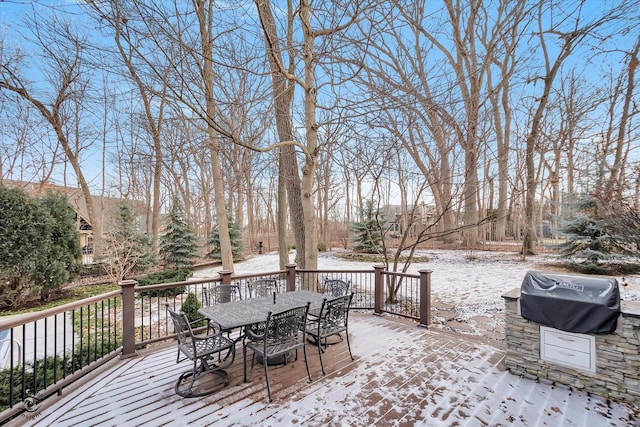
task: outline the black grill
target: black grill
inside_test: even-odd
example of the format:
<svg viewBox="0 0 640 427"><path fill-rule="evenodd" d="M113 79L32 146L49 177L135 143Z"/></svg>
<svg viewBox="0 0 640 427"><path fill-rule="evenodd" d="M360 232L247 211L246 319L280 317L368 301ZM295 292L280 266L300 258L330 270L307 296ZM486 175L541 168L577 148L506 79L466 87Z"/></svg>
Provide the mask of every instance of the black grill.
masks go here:
<svg viewBox="0 0 640 427"><path fill-rule="evenodd" d="M608 334L615 331L620 310L620 294L617 280L613 278L565 275L538 271L528 271L524 278L521 287L521 313L524 318L543 325L569 332L595 334Z"/></svg>

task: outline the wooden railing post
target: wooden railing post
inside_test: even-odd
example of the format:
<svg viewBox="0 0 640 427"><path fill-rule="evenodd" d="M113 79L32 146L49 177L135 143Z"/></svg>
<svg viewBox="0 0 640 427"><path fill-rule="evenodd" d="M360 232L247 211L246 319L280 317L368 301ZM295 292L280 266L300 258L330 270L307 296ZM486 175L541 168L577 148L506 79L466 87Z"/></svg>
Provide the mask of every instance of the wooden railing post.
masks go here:
<svg viewBox="0 0 640 427"><path fill-rule="evenodd" d="M122 349L121 358L129 358L138 356L135 345L135 291L134 289L137 284L136 280L129 279L118 282L120 283L122 294L122 314L123 318L122 323Z"/></svg>
<svg viewBox="0 0 640 427"><path fill-rule="evenodd" d="M231 279L232 271L222 270L218 272L221 278L221 284L224 285L230 285L231 283Z"/></svg>
<svg viewBox="0 0 640 427"><path fill-rule="evenodd" d="M380 265L375 265L374 268L375 271L374 276L374 314L381 315L383 311L384 303L384 291L383 274L384 266Z"/></svg>
<svg viewBox="0 0 640 427"><path fill-rule="evenodd" d="M284 267L286 267L286 291L288 292L297 290L296 289L296 264L288 264Z"/></svg>
<svg viewBox="0 0 640 427"><path fill-rule="evenodd" d="M420 302L420 327L428 328L431 324L431 276L432 270L419 270L420 280L420 294L419 298Z"/></svg>

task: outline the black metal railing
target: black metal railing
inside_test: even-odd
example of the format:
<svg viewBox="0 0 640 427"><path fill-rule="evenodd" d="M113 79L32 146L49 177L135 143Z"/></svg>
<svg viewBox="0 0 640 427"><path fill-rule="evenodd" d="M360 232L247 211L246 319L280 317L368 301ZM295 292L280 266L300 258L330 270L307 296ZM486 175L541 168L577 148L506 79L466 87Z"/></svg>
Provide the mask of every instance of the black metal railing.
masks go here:
<svg viewBox="0 0 640 427"><path fill-rule="evenodd" d="M374 270L298 270L297 273L298 278L297 283L297 288L299 288L305 283L311 283L315 284L315 291L322 292L324 288L323 283L328 280L341 280L346 282L349 286L350 291L354 293L351 309L374 310L375 284L375 277Z"/></svg>
<svg viewBox="0 0 640 427"><path fill-rule="evenodd" d="M137 356L136 349L156 342L174 338L173 330L169 325L166 307L196 313L198 308L207 304L207 294L211 287L223 284L237 285L243 298L249 297L249 285L260 279L276 279L280 292L308 288L322 293L325 280L345 280L354 296L351 308L355 310L372 310L377 314L387 313L413 319L426 328L430 325L430 271L421 271L417 274L386 272L382 266L374 266L372 270L298 270L295 265L288 265L286 270L238 276L226 271L219 271L219 277L145 286L139 286L135 280L120 281L120 290L43 311L0 320L0 365L0 400L0 424L14 417L114 357L119 356L123 358Z"/></svg>
<svg viewBox="0 0 640 427"><path fill-rule="evenodd" d="M120 354L122 331L122 319L120 315L122 303L120 290L39 312L21 315L8 319L1 319L0 328L4 337L0 345L2 358L0 362L0 422L8 420L53 394L101 364Z"/></svg>

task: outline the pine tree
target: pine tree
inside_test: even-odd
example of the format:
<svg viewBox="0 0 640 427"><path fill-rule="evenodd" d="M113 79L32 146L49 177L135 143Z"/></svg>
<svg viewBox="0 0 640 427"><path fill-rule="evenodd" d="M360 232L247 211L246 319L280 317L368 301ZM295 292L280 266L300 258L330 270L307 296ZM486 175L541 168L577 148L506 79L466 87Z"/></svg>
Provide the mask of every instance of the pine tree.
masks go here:
<svg viewBox="0 0 640 427"><path fill-rule="evenodd" d="M237 225L231 215L228 215L228 226L233 259L235 261L241 261L244 257L244 249L242 235L242 230ZM220 259L221 255L220 238L217 226L215 227L208 238L207 243L210 247L210 251L206 254L208 258Z"/></svg>
<svg viewBox="0 0 640 427"><path fill-rule="evenodd" d="M565 263L573 269L586 273L607 274L632 271L636 270L640 255L637 245L632 244L624 234L624 228L616 226L619 222L621 213L607 208L608 202L595 195L579 195L564 208L570 214L561 220L560 231L566 239L563 243L556 245L559 254L565 257Z"/></svg>
<svg viewBox="0 0 640 427"><path fill-rule="evenodd" d="M353 234L352 240L354 243L353 251L364 253L374 253L378 254L384 251L382 244L383 240L383 232L386 228L386 222L380 214L379 210L375 209L372 201L368 201L366 205L362 210L363 221L353 223L349 226Z"/></svg>
<svg viewBox="0 0 640 427"><path fill-rule="evenodd" d="M161 261L165 267L177 270L182 269L187 269L193 265L196 251L196 236L192 225L186 216L184 209L177 199L175 199L165 222L165 233L161 236L159 253Z"/></svg>

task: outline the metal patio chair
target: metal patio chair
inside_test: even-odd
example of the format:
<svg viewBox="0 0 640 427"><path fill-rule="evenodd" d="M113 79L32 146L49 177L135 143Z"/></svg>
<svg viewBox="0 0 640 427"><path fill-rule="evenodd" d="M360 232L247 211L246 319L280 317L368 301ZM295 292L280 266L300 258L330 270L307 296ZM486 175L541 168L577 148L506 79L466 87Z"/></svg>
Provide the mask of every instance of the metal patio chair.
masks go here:
<svg viewBox="0 0 640 427"><path fill-rule="evenodd" d="M325 278L322 284L322 293L330 299L336 297L348 295L351 287L351 282L346 280L340 279L335 279ZM314 321L318 318L319 314L319 309L309 311L309 319Z"/></svg>
<svg viewBox="0 0 640 427"><path fill-rule="evenodd" d="M245 329L246 337L243 343L244 381L247 382L247 349L253 350L251 369L254 367L256 356L261 356L263 364L267 387L269 402L272 402L268 373L269 361L281 357L286 366L288 356L295 350L295 360L297 360L298 348L303 348L306 370L310 382L312 382L308 364L305 342L305 331L309 302L304 306L298 307L277 313L269 312L266 323L261 323L250 326Z"/></svg>
<svg viewBox="0 0 640 427"><path fill-rule="evenodd" d="M213 286L209 288L204 291L205 300L205 304L208 306L214 305L220 303L230 302L231 301L242 300L242 296L240 286L232 284L230 285L219 285Z"/></svg>
<svg viewBox="0 0 640 427"><path fill-rule="evenodd" d="M323 293L332 297L336 297L348 295L351 287L350 281L339 279L325 279L323 283L322 288Z"/></svg>
<svg viewBox="0 0 640 427"><path fill-rule="evenodd" d="M205 291L206 299L205 297L205 302L208 306L218 304L225 303L233 301L242 300L242 294L239 285L231 284L233 285L221 285L213 286L206 290ZM231 338L231 333L234 329L221 329L221 332L226 333L228 338ZM233 341L236 342L242 338L242 333ZM215 324L214 328L220 326ZM209 325L212 325L210 321Z"/></svg>
<svg viewBox="0 0 640 427"><path fill-rule="evenodd" d="M248 284L249 293L251 297L260 297L269 296L280 291L279 286L277 279L271 278L265 278L261 279L257 279L250 282Z"/></svg>
<svg viewBox="0 0 640 427"><path fill-rule="evenodd" d="M175 385L175 392L179 395L185 397L195 397L202 396L212 393L229 384L228 374L224 369L230 366L235 358L235 343L222 335L220 331L201 335L194 334L192 326L184 313L171 310L167 304L167 309L173 322L178 341L178 354L176 363L189 359L194 363L192 369L181 374ZM222 383L216 382L215 387L199 390L200 385L195 383L206 374L214 374L220 377ZM226 363L222 366L214 363L213 358ZM180 359L181 353L185 357ZM223 358L222 353L226 353Z"/></svg>
<svg viewBox="0 0 640 427"><path fill-rule="evenodd" d="M324 299L318 318L308 323L306 328L306 332L317 344L321 367L324 376L325 372L322 356L323 350L327 345L327 338L336 335L342 340L342 333L346 334L347 345L352 362L354 360L350 346L348 331L348 317L350 305L353 297L353 292L351 294L330 299Z"/></svg>

